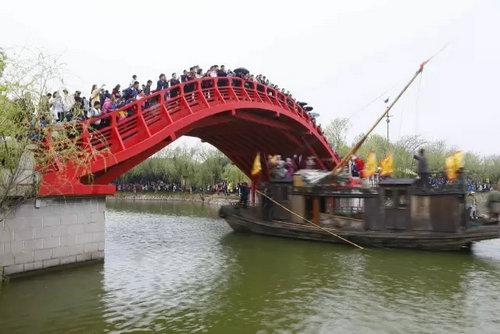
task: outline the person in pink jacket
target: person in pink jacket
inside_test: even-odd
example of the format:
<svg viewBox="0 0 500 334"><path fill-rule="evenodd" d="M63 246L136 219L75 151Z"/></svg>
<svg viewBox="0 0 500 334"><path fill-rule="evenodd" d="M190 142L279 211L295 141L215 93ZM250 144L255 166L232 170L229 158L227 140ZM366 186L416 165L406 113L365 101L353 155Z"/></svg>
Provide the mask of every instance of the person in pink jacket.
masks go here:
<svg viewBox="0 0 500 334"><path fill-rule="evenodd" d="M102 109L102 113L105 114L110 112L115 109L116 105L116 99L114 95L109 96L111 97L106 98L103 104Z"/></svg>

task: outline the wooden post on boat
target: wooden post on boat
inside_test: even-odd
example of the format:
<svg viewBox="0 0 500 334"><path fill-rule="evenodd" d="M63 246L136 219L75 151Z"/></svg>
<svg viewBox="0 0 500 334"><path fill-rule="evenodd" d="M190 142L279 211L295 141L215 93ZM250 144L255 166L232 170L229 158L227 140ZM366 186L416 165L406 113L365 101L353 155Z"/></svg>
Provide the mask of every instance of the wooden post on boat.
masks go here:
<svg viewBox="0 0 500 334"><path fill-rule="evenodd" d="M319 225L319 206L320 208L319 201L319 197L315 196L312 200L312 221L315 225Z"/></svg>
<svg viewBox="0 0 500 334"><path fill-rule="evenodd" d="M257 180L258 179L254 178L251 183L251 205L254 206L255 206L256 200L256 188Z"/></svg>

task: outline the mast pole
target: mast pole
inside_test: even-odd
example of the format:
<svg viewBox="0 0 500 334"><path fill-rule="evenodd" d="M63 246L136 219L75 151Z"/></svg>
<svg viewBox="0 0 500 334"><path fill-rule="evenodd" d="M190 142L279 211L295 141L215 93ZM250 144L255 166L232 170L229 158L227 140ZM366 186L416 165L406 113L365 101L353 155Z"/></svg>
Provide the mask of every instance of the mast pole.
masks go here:
<svg viewBox="0 0 500 334"><path fill-rule="evenodd" d="M430 61L432 57L422 63L417 71L410 80L404 87L397 96L391 104L387 107L385 111L375 122L368 131L349 151L339 163L332 172L333 174L337 174L346 164L349 160L351 156L355 154L371 133L373 131L383 118L387 116L392 108L420 74L421 74L425 65ZM389 132L387 128L387 136Z"/></svg>
<svg viewBox="0 0 500 334"><path fill-rule="evenodd" d="M387 122L386 129L386 137L388 144L390 140L389 131L390 117L389 113L387 113L386 118L386 124Z"/></svg>

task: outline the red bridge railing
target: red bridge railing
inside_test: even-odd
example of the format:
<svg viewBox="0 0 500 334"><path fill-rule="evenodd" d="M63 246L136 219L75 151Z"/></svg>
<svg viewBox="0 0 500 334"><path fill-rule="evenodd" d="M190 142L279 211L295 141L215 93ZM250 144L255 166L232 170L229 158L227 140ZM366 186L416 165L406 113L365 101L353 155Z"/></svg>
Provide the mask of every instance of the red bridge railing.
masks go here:
<svg viewBox="0 0 500 334"><path fill-rule="evenodd" d="M99 120L105 126L100 126L99 131L102 136L95 136L94 140L85 135L84 142L95 150L110 149L113 153L123 149L135 143L133 139L141 130L149 136L155 133L159 124L172 123L192 113L223 103L244 101L266 103L287 110L295 114L312 127L322 133L320 128L303 108L296 101L277 90L265 85L252 81L248 81L235 77L220 77L216 78L203 78L183 83L151 94L104 115L83 121L83 135L90 133L84 130ZM128 115L124 118L119 116L124 112Z"/></svg>
<svg viewBox="0 0 500 334"><path fill-rule="evenodd" d="M225 104L236 103L243 108L255 108L259 106L276 110L298 120L311 132L315 132L322 145L329 150L329 154L334 163L338 162L336 156L322 133L321 129L304 109L293 99L275 89L257 82L245 80L237 77L219 77L215 78L202 78L187 82L153 93L106 114L88 119L81 122L80 144L83 150L102 153L95 155L94 162L89 171L95 173L102 171L130 157L119 157L121 153L154 136L170 125L175 123L187 116ZM41 194L51 193L46 183L54 183L55 175L45 175L41 190ZM113 157L115 161L109 159L105 157ZM137 148L134 154L139 154ZM80 177L85 175L76 175Z"/></svg>

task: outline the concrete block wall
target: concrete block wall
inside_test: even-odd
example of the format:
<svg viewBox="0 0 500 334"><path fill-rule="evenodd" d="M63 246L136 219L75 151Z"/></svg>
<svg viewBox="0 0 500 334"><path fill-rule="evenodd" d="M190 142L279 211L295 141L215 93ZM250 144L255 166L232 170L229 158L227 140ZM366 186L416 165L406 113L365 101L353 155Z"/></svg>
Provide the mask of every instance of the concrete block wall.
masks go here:
<svg viewBox="0 0 500 334"><path fill-rule="evenodd" d="M105 197L80 197L78 198L45 198L27 201L11 211L0 225L0 274L7 275L55 266L104 258L105 222Z"/></svg>

